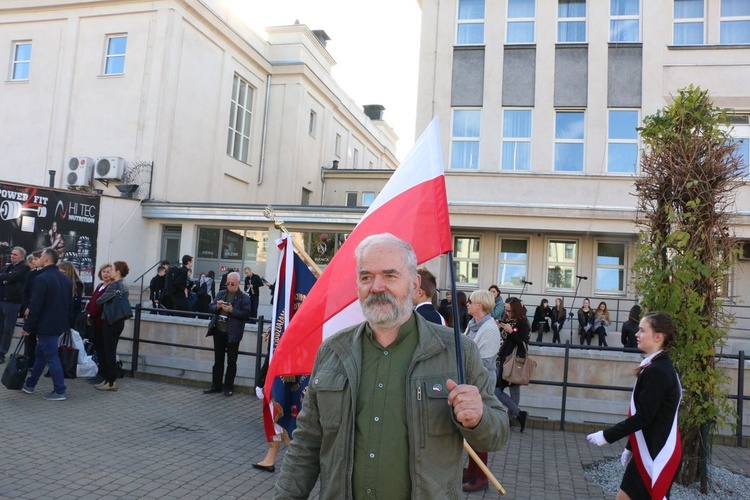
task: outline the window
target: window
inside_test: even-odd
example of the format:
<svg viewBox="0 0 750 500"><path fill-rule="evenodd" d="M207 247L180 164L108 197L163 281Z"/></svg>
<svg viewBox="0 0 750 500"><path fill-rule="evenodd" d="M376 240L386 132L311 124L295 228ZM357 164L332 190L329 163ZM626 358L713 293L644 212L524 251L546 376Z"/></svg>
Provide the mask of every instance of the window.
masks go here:
<svg viewBox="0 0 750 500"><path fill-rule="evenodd" d="M640 39L639 14L640 6L640 0L610 0L610 42L638 42Z"/></svg>
<svg viewBox="0 0 750 500"><path fill-rule="evenodd" d="M732 140L732 144L737 144L737 147L734 152L733 156L739 159L740 163L739 166L739 170L745 175L749 175L750 155L750 138L736 138Z"/></svg>
<svg viewBox="0 0 750 500"><path fill-rule="evenodd" d="M302 188L301 202L301 206L309 206L310 204L310 200L312 193L312 191L308 189L304 188Z"/></svg>
<svg viewBox="0 0 750 500"><path fill-rule="evenodd" d="M586 0L558 0L558 36L557 41L560 43L574 43L586 41Z"/></svg>
<svg viewBox="0 0 750 500"><path fill-rule="evenodd" d="M28 80L29 76L31 57L31 52L32 46L31 42L15 42L13 46L13 58L11 70L11 80L16 81L21 81Z"/></svg>
<svg viewBox="0 0 750 500"><path fill-rule="evenodd" d="M358 194L357 192L346 192L346 206L349 207L355 207L357 206Z"/></svg>
<svg viewBox="0 0 750 500"><path fill-rule="evenodd" d="M556 111L555 132L555 162L554 167L555 171L566 171L583 172L584 150L584 112Z"/></svg>
<svg viewBox="0 0 750 500"><path fill-rule="evenodd" d="M456 284L467 284L478 285L479 279L479 249L480 241L478 237L454 237L454 267Z"/></svg>
<svg viewBox="0 0 750 500"><path fill-rule="evenodd" d="M704 0L674 0L674 24L673 43L676 45L696 45L704 43Z"/></svg>
<svg viewBox="0 0 750 500"><path fill-rule="evenodd" d="M596 272L595 291L603 293L625 293L625 263L626 245L623 243L597 242Z"/></svg>
<svg viewBox="0 0 750 500"><path fill-rule="evenodd" d="M531 110L504 110L503 116L502 170L530 170L531 160L530 162L531 150L532 114Z"/></svg>
<svg viewBox="0 0 750 500"><path fill-rule="evenodd" d="M750 43L750 1L746 0L721 0L721 7L720 30L720 44L746 44Z"/></svg>
<svg viewBox="0 0 750 500"><path fill-rule="evenodd" d="M638 111L634 110L609 110L608 131L607 160L607 171L613 173L635 173L637 168L638 154Z"/></svg>
<svg viewBox="0 0 750 500"><path fill-rule="evenodd" d="M310 135L315 136L316 130L317 114L316 112L311 110L310 113L309 117L308 132Z"/></svg>
<svg viewBox="0 0 750 500"><path fill-rule="evenodd" d="M104 75L116 75L124 73L124 68L127 40L127 36L123 35L112 35L107 38L107 47L104 66Z"/></svg>
<svg viewBox="0 0 750 500"><path fill-rule="evenodd" d="M372 204L375 199L375 195L376 196L374 192L368 192L366 191L362 193L362 206L367 207L368 207Z"/></svg>
<svg viewBox="0 0 750 500"><path fill-rule="evenodd" d="M359 150L356 148L353 149L352 162L352 168L357 168L359 164Z"/></svg>
<svg viewBox="0 0 750 500"><path fill-rule="evenodd" d="M342 143L342 137L341 135L337 133L335 139L335 153L337 157L341 157Z"/></svg>
<svg viewBox="0 0 750 500"><path fill-rule="evenodd" d="M576 269L577 242L573 241L567 241L551 240L548 245L547 268L547 288L554 289L574 289L573 283Z"/></svg>
<svg viewBox="0 0 750 500"><path fill-rule="evenodd" d="M478 169L478 164L479 143L480 131L480 119L481 115L479 110L453 110L452 147L450 168L457 169Z"/></svg>
<svg viewBox="0 0 750 500"><path fill-rule="evenodd" d="M528 248L528 240L501 239L500 246L500 253L497 284L501 287L522 287L522 281L527 279Z"/></svg>
<svg viewBox="0 0 750 500"><path fill-rule="evenodd" d="M292 236L319 267L323 269L328 265L335 254L345 242L349 235L348 233L331 233L326 231L324 232L292 232Z"/></svg>
<svg viewBox="0 0 750 500"><path fill-rule="evenodd" d="M535 0L508 0L507 43L511 44L534 43L535 39Z"/></svg>
<svg viewBox="0 0 750 500"><path fill-rule="evenodd" d="M241 79L238 75L234 75L231 100L227 149L227 155L248 164L248 154L254 90L247 82Z"/></svg>
<svg viewBox="0 0 750 500"><path fill-rule="evenodd" d="M484 0L459 0L458 5L458 13L456 41L456 45L479 45L484 44L484 24L485 4Z"/></svg>
<svg viewBox="0 0 750 500"><path fill-rule="evenodd" d="M252 267L253 271L262 276L266 273L266 267L268 248L268 230L234 228L200 227L198 231L198 248L195 257L195 265L194 270L195 274L213 269L218 275L221 267L242 269L246 266Z"/></svg>

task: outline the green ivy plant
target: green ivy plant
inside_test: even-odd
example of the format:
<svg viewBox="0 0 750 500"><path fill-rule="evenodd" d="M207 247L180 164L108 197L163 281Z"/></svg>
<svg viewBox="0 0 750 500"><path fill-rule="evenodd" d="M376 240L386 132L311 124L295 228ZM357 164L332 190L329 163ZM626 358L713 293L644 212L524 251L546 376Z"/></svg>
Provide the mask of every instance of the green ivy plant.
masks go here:
<svg viewBox="0 0 750 500"><path fill-rule="evenodd" d="M642 174L634 179L639 211L636 220L639 230L637 257L634 268L636 290L646 308L670 313L678 328L678 341L670 354L683 385L683 399L679 414L679 422L683 446L683 462L678 481L686 485L701 479L701 491L707 492L706 464L710 451L710 435L717 425L729 424L733 411L727 398L729 378L715 366L734 318L722 308L725 283L739 245L731 231L735 193L744 178L727 123L725 111L713 105L706 90L691 86L677 91L672 103L653 115L645 117L640 132L645 147L640 164Z"/></svg>

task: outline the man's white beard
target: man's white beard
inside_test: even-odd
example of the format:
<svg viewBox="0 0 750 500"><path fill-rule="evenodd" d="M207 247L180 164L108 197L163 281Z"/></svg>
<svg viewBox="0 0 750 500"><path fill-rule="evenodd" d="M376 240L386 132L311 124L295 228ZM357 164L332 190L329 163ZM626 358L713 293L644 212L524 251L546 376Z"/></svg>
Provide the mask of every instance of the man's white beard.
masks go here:
<svg viewBox="0 0 750 500"><path fill-rule="evenodd" d="M360 303L363 314L372 327L391 328L398 326L411 314L413 307L411 297L407 294L401 303L392 295L387 292L376 292L369 295Z"/></svg>

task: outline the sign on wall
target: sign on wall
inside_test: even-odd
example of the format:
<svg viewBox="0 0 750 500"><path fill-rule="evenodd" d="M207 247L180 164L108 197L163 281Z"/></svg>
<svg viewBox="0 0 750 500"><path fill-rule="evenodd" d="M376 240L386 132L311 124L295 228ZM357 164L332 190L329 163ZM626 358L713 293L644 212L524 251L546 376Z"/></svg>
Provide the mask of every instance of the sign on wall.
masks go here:
<svg viewBox="0 0 750 500"><path fill-rule="evenodd" d="M78 270L87 295L92 292L95 272L96 246L98 229L100 197L79 192L57 190L33 186L14 184L0 181L0 264L4 265L9 259L11 249L15 246L22 246L28 253L46 248L54 248L63 260L73 263Z"/></svg>

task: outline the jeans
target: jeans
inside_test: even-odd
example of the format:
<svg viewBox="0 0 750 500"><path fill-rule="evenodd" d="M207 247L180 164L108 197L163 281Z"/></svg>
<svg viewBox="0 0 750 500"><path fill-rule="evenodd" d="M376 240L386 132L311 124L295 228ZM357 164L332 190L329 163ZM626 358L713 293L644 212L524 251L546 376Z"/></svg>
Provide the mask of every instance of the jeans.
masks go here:
<svg viewBox="0 0 750 500"><path fill-rule="evenodd" d="M215 359L212 372L212 386L219 390L223 389L229 391L234 391L234 381L237 369L237 362L239 347L239 342L229 342L227 333L214 329L213 339L214 343L214 355ZM227 363L226 372L224 375L224 366L225 354Z"/></svg>
<svg viewBox="0 0 750 500"><path fill-rule="evenodd" d="M30 376L26 382L27 387L35 388L46 364L48 366L53 383L55 393L60 394L65 394L66 388L64 381L62 367L58 355L58 336L52 335L38 336L38 341L35 353L35 362Z"/></svg>
<svg viewBox="0 0 750 500"><path fill-rule="evenodd" d="M120 336L124 328L125 318L110 325L105 322L103 329L103 333L102 337L104 358L105 362L103 370L101 369L103 378L110 385L117 380L117 375L116 352Z"/></svg>
<svg viewBox="0 0 750 500"><path fill-rule="evenodd" d="M0 327L3 329L0 332L0 355L5 356L9 351L21 304L20 303L6 302L0 302Z"/></svg>
<svg viewBox="0 0 750 500"><path fill-rule="evenodd" d="M253 324L256 322L259 303L259 296L256 294L252 294L254 295L250 295L251 309L251 313L250 315L251 321L248 322Z"/></svg>
<svg viewBox="0 0 750 500"><path fill-rule="evenodd" d="M512 385L502 379L502 366L498 367L499 372L498 374L499 380L498 382L499 386L495 388L495 394L502 404L508 408L511 417L517 417L521 410L518 405L520 402L520 385ZM504 392L506 387L509 388L510 396Z"/></svg>

